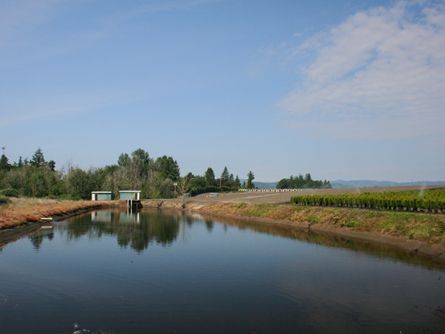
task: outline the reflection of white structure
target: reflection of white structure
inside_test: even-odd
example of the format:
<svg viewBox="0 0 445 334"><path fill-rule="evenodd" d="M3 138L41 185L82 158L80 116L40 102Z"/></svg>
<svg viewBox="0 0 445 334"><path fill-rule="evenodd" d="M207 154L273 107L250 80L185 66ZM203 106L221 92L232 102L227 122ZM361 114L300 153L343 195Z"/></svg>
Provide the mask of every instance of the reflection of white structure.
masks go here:
<svg viewBox="0 0 445 334"><path fill-rule="evenodd" d="M120 212L119 218L119 222L122 223L140 223L140 216L139 212L133 213L131 212L133 211L128 211L126 212Z"/></svg>
<svg viewBox="0 0 445 334"><path fill-rule="evenodd" d="M91 212L91 220L94 222L98 222L107 223L111 222L112 218L112 212L106 211L95 211Z"/></svg>
<svg viewBox="0 0 445 334"><path fill-rule="evenodd" d="M95 211L91 212L91 218L92 222L101 223L112 223L110 222L128 224L140 223L140 212L133 212L130 210L126 211L117 212L105 211Z"/></svg>

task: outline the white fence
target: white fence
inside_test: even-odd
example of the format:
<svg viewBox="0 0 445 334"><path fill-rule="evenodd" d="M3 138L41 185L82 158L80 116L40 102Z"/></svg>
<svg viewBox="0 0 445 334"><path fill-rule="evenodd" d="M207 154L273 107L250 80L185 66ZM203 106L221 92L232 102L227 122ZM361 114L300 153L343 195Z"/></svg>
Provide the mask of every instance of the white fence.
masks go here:
<svg viewBox="0 0 445 334"><path fill-rule="evenodd" d="M263 193L261 192L272 193L291 192L301 191L303 189L239 189L239 192L258 192Z"/></svg>

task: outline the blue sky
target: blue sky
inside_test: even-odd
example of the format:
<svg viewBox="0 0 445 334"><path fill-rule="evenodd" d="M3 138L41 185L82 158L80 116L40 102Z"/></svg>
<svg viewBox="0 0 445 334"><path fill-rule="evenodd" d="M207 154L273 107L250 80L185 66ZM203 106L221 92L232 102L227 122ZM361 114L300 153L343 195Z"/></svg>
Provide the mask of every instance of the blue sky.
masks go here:
<svg viewBox="0 0 445 334"><path fill-rule="evenodd" d="M337 179L424 180L445 178L445 109L445 9L443 1L244 1L240 0L124 1L2 0L0 4L0 143L13 161L20 155L30 157L37 147L41 147L47 158L56 160L60 168L69 163L88 168L114 163L121 152L130 152L141 146L153 157L166 154L178 160L182 172L202 173L211 165L218 175L224 166L242 178L252 169L257 180L270 181L294 174L310 172L316 178Z"/></svg>

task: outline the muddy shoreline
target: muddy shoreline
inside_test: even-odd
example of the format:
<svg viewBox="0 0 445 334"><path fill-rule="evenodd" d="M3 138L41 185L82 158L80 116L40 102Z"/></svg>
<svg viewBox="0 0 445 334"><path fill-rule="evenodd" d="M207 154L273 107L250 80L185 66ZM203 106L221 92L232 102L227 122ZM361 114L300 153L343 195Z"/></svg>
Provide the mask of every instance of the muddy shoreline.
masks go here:
<svg viewBox="0 0 445 334"><path fill-rule="evenodd" d="M144 208L153 208L185 211L192 213L197 213L203 216L225 219L233 219L246 222L251 221L265 225L284 226L309 233L312 232L333 237L340 237L349 240L388 247L437 262L441 264L445 264L445 245L431 244L427 242L419 240L411 240L403 237L386 235L380 233L363 231L356 231L341 227L333 226L322 224L312 224L307 221L302 221L298 222L286 219L279 219L251 216L245 216L236 214L213 212L211 204L172 200L147 200L143 202Z"/></svg>

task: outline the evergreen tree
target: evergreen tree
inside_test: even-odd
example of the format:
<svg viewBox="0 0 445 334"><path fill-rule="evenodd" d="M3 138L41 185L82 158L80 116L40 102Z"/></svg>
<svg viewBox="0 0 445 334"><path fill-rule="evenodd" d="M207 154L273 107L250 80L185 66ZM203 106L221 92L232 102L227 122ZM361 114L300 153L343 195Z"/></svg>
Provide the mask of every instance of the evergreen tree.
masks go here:
<svg viewBox="0 0 445 334"><path fill-rule="evenodd" d="M205 178L207 186L215 186L216 183L215 176L213 169L210 167L209 166L205 173Z"/></svg>
<svg viewBox="0 0 445 334"><path fill-rule="evenodd" d="M37 167L41 167L45 165L45 162L44 155L41 149L39 148L38 148L32 157L31 161L30 162L31 165Z"/></svg>
<svg viewBox="0 0 445 334"><path fill-rule="evenodd" d="M227 167L225 166L221 175L220 181L220 185L224 185L228 184L230 176L229 172Z"/></svg>
<svg viewBox="0 0 445 334"><path fill-rule="evenodd" d="M238 190L241 186L241 183L239 178L237 174L235 180L235 185Z"/></svg>
<svg viewBox="0 0 445 334"><path fill-rule="evenodd" d="M253 171L249 171L248 176L247 174L247 179L246 188L249 189L254 189L255 186L254 185L253 181L255 178L253 173L251 172Z"/></svg>
<svg viewBox="0 0 445 334"><path fill-rule="evenodd" d="M55 168L56 164L54 160L50 160L48 163L48 166L51 171L55 171Z"/></svg>
<svg viewBox="0 0 445 334"><path fill-rule="evenodd" d="M11 165L10 167L9 161L5 154L2 154L1 158L0 156L0 170L5 170L5 171L10 169Z"/></svg>

